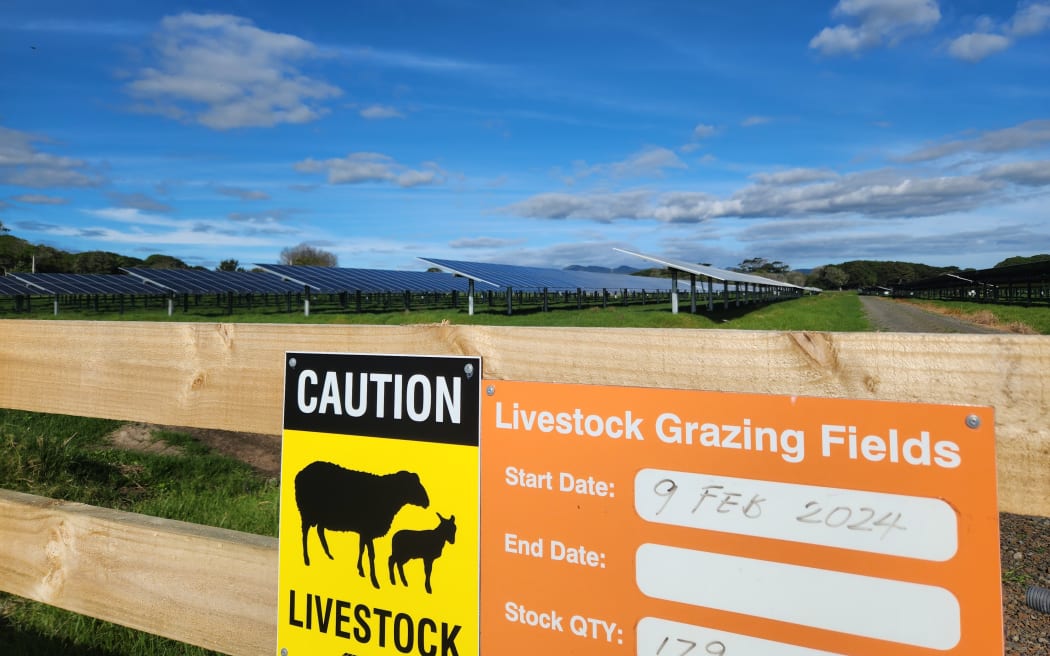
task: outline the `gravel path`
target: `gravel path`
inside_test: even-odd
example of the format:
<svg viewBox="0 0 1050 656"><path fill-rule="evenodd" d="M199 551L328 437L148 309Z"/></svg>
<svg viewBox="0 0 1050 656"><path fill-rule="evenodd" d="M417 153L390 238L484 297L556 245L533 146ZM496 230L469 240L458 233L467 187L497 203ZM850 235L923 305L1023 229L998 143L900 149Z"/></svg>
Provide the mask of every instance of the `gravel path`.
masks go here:
<svg viewBox="0 0 1050 656"><path fill-rule="evenodd" d="M1007 656L1050 656L1050 615L1031 609L1026 602L1026 591L1030 585L1050 589L1050 518L1000 513L1000 544L1005 652ZM951 317L925 311L913 305L875 296L861 296L861 301L868 317L879 330L889 332L960 333L1003 333L992 328L973 324Z"/></svg>
<svg viewBox="0 0 1050 656"><path fill-rule="evenodd" d="M977 325L952 317L926 311L908 303L898 302L887 298L874 296L860 296L861 303L869 319L879 331L892 332L955 333L989 333L1002 334L1002 331L990 327Z"/></svg>

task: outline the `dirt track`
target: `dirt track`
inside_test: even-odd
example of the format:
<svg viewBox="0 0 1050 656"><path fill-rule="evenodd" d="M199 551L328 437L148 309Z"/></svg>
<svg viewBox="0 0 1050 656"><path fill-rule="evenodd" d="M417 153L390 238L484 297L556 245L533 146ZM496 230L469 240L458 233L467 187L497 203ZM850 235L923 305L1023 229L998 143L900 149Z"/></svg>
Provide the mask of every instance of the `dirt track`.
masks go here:
<svg viewBox="0 0 1050 656"><path fill-rule="evenodd" d="M869 319L879 331L890 332L951 333L989 333L1002 334L1000 330L967 322L954 318L926 311L908 303L898 302L887 298L874 296L860 296L861 303Z"/></svg>

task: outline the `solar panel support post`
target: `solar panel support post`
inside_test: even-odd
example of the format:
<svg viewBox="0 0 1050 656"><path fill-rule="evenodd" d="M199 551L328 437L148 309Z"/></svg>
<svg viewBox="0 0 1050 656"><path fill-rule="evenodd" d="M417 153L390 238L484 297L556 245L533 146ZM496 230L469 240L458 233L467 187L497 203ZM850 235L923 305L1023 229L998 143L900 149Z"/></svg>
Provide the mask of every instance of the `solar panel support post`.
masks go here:
<svg viewBox="0 0 1050 656"><path fill-rule="evenodd" d="M602 292L603 306L602 304L603 309L607 308L608 306L608 300L609 296L608 291L607 289L603 289Z"/></svg>
<svg viewBox="0 0 1050 656"><path fill-rule="evenodd" d="M303 303L304 301L304 316L309 318L310 314L310 290L308 286L304 286Z"/></svg>
<svg viewBox="0 0 1050 656"><path fill-rule="evenodd" d="M169 317L173 316L174 302L174 294L169 294L167 300L167 314Z"/></svg>
<svg viewBox="0 0 1050 656"><path fill-rule="evenodd" d="M678 271L672 268L671 273L671 292L672 314L678 314L679 310L678 305Z"/></svg>
<svg viewBox="0 0 1050 656"><path fill-rule="evenodd" d="M628 291L625 287L621 289L622 295L622 303L624 307L627 307L628 303Z"/></svg>
<svg viewBox="0 0 1050 656"><path fill-rule="evenodd" d="M360 289L355 290L355 304L356 312L359 313L362 311L362 293Z"/></svg>
<svg viewBox="0 0 1050 656"><path fill-rule="evenodd" d="M730 306L729 285L728 280L723 280L723 310L729 310Z"/></svg>
<svg viewBox="0 0 1050 656"><path fill-rule="evenodd" d="M53 312L54 316L58 316L59 312L59 298L57 294L53 297Z"/></svg>
<svg viewBox="0 0 1050 656"><path fill-rule="evenodd" d="M713 278L708 277L707 282L707 308L709 312L713 312L713 298L714 294L713 289Z"/></svg>
<svg viewBox="0 0 1050 656"><path fill-rule="evenodd" d="M404 309L407 311L411 309L411 292L407 288L404 292Z"/></svg>
<svg viewBox="0 0 1050 656"><path fill-rule="evenodd" d="M697 287L696 274L690 273L690 310L692 314L697 314Z"/></svg>
<svg viewBox="0 0 1050 656"><path fill-rule="evenodd" d="M513 302L513 288L509 286L506 289L507 311L508 316L512 314Z"/></svg>
<svg viewBox="0 0 1050 656"><path fill-rule="evenodd" d="M576 292L576 298L577 310L582 310L582 288L577 287Z"/></svg>
<svg viewBox="0 0 1050 656"><path fill-rule="evenodd" d="M469 278L468 281L468 315L472 316L474 313L474 304L475 286L475 282L473 278Z"/></svg>
<svg viewBox="0 0 1050 656"><path fill-rule="evenodd" d="M544 287L542 291L542 312L549 312L548 293L548 288Z"/></svg>

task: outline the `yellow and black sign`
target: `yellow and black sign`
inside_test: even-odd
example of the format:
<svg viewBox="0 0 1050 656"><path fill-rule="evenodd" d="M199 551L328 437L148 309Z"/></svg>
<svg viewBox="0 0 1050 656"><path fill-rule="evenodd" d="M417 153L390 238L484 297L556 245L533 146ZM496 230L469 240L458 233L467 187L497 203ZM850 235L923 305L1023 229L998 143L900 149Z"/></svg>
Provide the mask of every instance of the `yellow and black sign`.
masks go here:
<svg viewBox="0 0 1050 656"><path fill-rule="evenodd" d="M286 356L280 526L278 653L284 656L359 656L409 654L424 656L466 656L478 653L479 579L479 486L480 358L291 353Z"/></svg>

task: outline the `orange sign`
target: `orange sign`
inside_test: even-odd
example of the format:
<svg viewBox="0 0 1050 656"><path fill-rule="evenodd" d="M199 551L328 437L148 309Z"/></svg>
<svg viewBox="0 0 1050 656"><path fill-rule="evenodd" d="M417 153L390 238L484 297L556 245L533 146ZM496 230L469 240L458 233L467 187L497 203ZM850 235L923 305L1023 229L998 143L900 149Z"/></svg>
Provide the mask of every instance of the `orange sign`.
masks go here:
<svg viewBox="0 0 1050 656"><path fill-rule="evenodd" d="M481 651L487 654L571 654L663 656L760 654L774 656L884 656L979 655L1003 652L993 420L991 408L517 382L489 382L482 400L481 497Z"/></svg>

